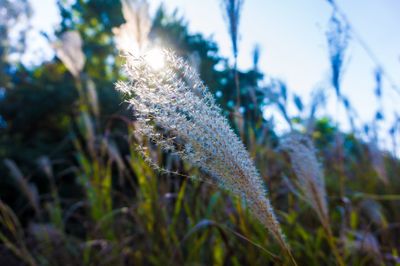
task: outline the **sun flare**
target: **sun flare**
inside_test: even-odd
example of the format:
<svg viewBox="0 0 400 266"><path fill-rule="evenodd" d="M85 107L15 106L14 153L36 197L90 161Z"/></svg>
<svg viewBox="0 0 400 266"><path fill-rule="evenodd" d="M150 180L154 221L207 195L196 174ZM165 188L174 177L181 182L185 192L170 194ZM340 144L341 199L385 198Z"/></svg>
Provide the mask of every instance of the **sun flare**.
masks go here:
<svg viewBox="0 0 400 266"><path fill-rule="evenodd" d="M152 49L146 53L145 58L150 67L155 70L159 70L163 68L165 65L165 61L164 54L161 49L157 48L154 48Z"/></svg>

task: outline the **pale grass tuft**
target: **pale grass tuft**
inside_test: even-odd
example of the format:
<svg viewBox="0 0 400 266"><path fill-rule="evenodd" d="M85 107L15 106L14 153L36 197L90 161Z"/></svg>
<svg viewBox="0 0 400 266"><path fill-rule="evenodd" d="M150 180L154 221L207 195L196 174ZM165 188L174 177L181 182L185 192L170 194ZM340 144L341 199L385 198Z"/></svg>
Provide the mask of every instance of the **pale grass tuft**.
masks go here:
<svg viewBox="0 0 400 266"><path fill-rule="evenodd" d="M137 123L136 129L139 134L148 137L159 146L173 154L178 155L191 164L199 168L201 172L206 174L205 181L210 182L245 200L254 216L264 224L285 250L289 250L271 205L267 197L261 177L243 144L230 127L226 118L221 115L221 111L197 74L186 62L167 51L163 51L165 64L164 68L157 70L151 68L146 60L146 55L141 56L127 55L127 62L125 66L129 81L117 83L117 88L129 98L128 102L133 106Z"/></svg>
<svg viewBox="0 0 400 266"><path fill-rule="evenodd" d="M370 199L366 199L361 201L358 205L361 217L365 218L371 225L379 226L377 227L381 228L386 228L388 224L381 205L377 201Z"/></svg>
<svg viewBox="0 0 400 266"><path fill-rule="evenodd" d="M84 66L86 58L82 50L82 45L83 43L80 34L76 31L67 31L61 35L59 40L53 43L53 48L55 49L57 57L61 60L66 67L75 78L78 78Z"/></svg>
<svg viewBox="0 0 400 266"><path fill-rule="evenodd" d="M344 242L347 249L353 253L357 253L363 256L364 260L368 260L368 259L376 265L382 265L382 255L380 251L380 247L379 242L376 236L370 232L366 231L355 231L353 230L348 232L348 235Z"/></svg>
<svg viewBox="0 0 400 266"><path fill-rule="evenodd" d="M126 22L117 28L113 28L113 32L115 36L117 47L120 51L127 52L136 52L140 51L147 45L148 41L148 35L150 31L152 24L149 13L149 5L146 0L121 0L122 7L122 11L124 18Z"/></svg>
<svg viewBox="0 0 400 266"><path fill-rule="evenodd" d="M297 187L302 192L301 195L311 206L317 214L325 232L329 244L336 258L338 265L345 266L344 262L335 243L335 240L331 229L325 185L322 168L316 157L316 151L311 139L305 135L296 132L292 132L285 136L281 144L281 148L287 151L290 157L293 169L297 178Z"/></svg>
<svg viewBox="0 0 400 266"><path fill-rule="evenodd" d="M312 207L318 215L321 222L327 225L328 221L328 206L326 198L326 194L325 183L322 170L316 156L316 152L312 141L306 136L296 132L292 132L284 137L281 146L282 149L288 152L292 165L292 166L297 178L297 186L305 199Z"/></svg>

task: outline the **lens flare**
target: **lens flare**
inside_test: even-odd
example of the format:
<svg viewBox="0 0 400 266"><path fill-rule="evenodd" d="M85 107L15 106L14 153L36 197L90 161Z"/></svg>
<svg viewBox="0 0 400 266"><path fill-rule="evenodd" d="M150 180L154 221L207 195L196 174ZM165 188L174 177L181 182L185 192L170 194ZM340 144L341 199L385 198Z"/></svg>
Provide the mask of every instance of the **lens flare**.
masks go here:
<svg viewBox="0 0 400 266"><path fill-rule="evenodd" d="M158 70L162 69L165 65L165 61L164 54L161 49L158 48L154 48L152 49L146 53L145 58L145 59L149 65L153 70Z"/></svg>

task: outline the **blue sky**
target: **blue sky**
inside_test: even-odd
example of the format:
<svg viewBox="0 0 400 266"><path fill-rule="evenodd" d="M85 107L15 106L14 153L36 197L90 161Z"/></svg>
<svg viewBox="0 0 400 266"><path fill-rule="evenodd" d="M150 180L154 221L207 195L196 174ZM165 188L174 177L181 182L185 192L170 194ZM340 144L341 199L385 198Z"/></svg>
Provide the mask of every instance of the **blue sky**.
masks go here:
<svg viewBox="0 0 400 266"><path fill-rule="evenodd" d="M240 29L241 34L239 64L240 68L247 68L251 66L251 51L257 42L262 48L260 64L262 70L269 75L278 77L285 81L291 91L302 96L307 104L312 89L328 84L330 72L326 39L325 35L329 19L332 13L332 8L326 0L245 0ZM382 63L385 69L400 86L400 15L400 0L337 0L338 4L345 13L355 29ZM362 122L366 122L371 120L376 110L377 104L373 94L375 84L373 73L375 65L356 40L350 40L342 86L344 95L348 96L359 115ZM200 32L213 38L219 45L223 55L230 57L230 43L225 24L221 15L220 0L149 0L153 12L163 1L170 10L176 8L188 20L191 32ZM34 28L49 31L58 24L59 19L54 0L32 0L35 12L33 23ZM384 98L385 114L389 122L393 121L393 113L396 109L400 114L400 95L384 82ZM333 92L326 107L325 113L336 114L336 107ZM42 48L44 43L31 51L39 51L37 56L45 58L51 56L51 51ZM340 110L339 115L343 128L348 128L347 121L344 117L344 110ZM36 43L44 42L36 36ZM388 125L383 124L384 132Z"/></svg>

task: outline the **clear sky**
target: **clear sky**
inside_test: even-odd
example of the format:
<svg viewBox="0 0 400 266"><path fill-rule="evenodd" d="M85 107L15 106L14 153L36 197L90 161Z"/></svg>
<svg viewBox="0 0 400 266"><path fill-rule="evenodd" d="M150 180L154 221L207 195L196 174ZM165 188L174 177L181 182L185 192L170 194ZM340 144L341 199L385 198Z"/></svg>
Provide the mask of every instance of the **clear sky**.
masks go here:
<svg viewBox="0 0 400 266"><path fill-rule="evenodd" d="M261 69L269 75L281 78L287 83L290 90L302 96L307 104L312 89L328 84L330 71L326 38L325 34L332 9L327 0L245 0L240 29L240 45L239 66L244 69L251 66L251 51L256 43L260 44L262 51L260 62ZM400 0L337 0L338 4L345 13L355 29L382 63L384 67L400 87ZM356 40L350 40L342 86L343 94L349 97L363 122L370 121L374 115L377 105L373 92L375 87L373 72L375 66ZM180 14L186 18L192 32L200 32L213 38L219 45L223 55L230 57L230 43L225 24L221 14L220 0L149 0L153 12L163 1L170 11L177 7ZM31 0L36 12L32 26L49 32L58 23L59 19L54 0ZM389 122L393 121L393 113L396 109L400 114L400 96L384 81L384 98L385 114ZM327 114L336 114L333 93L326 109ZM47 57L52 54L41 45L33 49L38 51L40 56ZM345 129L349 126L343 117L341 123ZM36 43L42 42L37 38ZM344 114L342 109L340 117Z"/></svg>

